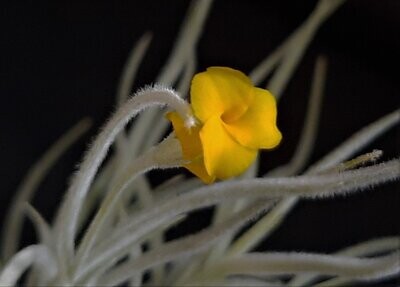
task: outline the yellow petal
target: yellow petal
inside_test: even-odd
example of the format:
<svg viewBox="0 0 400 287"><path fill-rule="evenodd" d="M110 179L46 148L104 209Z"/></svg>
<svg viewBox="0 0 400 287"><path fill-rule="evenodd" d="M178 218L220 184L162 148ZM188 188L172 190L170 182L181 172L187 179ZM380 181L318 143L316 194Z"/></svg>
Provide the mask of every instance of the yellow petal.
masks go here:
<svg viewBox="0 0 400 287"><path fill-rule="evenodd" d="M266 90L258 88L254 88L255 94L254 100L245 113L238 120L231 122L225 122L224 125L230 135L242 145L250 148L257 149L263 148L268 149L276 147L281 140L282 136L276 125L277 110L275 99L271 93Z"/></svg>
<svg viewBox="0 0 400 287"><path fill-rule="evenodd" d="M174 130L176 136L180 142L182 147L183 157L184 159L189 161L189 163L183 166L201 179L204 183L212 183L215 179L215 177L208 175L204 164L203 155L203 151L199 135L200 127L197 126L193 127L189 130L184 126L184 122L177 112L169 112L166 116L172 123Z"/></svg>
<svg viewBox="0 0 400 287"><path fill-rule="evenodd" d="M216 179L216 176L210 176L207 172L204 162L204 157L202 156L192 160L189 164L184 165L185 168L195 175L202 181L207 184L213 183Z"/></svg>
<svg viewBox="0 0 400 287"><path fill-rule="evenodd" d="M207 173L220 179L225 179L239 175L247 169L255 159L257 154L257 150L244 147L232 139L223 126L222 120L217 116L213 116L206 122L200 131L200 137L202 142L204 154L204 162L206 167Z"/></svg>
<svg viewBox="0 0 400 287"><path fill-rule="evenodd" d="M197 118L204 123L212 116L221 116L225 119L232 120L240 116L246 111L248 106L253 101L253 86L249 78L239 71L230 68L222 67L212 67L203 72L195 75L191 84L191 101L192 107Z"/></svg>

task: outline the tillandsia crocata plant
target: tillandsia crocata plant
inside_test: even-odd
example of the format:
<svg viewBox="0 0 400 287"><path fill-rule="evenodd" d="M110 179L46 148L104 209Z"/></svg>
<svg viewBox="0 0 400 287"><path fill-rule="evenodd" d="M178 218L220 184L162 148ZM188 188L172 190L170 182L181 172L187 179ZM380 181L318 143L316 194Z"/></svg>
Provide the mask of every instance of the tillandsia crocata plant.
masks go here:
<svg viewBox="0 0 400 287"><path fill-rule="evenodd" d="M275 149L283 138L277 126L277 103L307 47L321 25L345 0L320 0L307 20L248 75L228 67L211 67L196 74L196 46L212 0L199 0L193 2L168 61L153 85L140 89L130 97L133 80L152 38L146 33L134 47L123 71L117 94L118 108L95 139L74 176L53 222L49 224L31 204L36 187L60 156L91 125L87 119L80 122L61 138L37 163L17 191L3 228L1 251L0 285L63 286L207 286L347 286L357 283L379 282L400 277L399 236L375 238L342 249L330 254L256 250L257 246L279 226L300 199L319 199L348 194L399 179L399 158L375 164L383 152L379 150L356 156L359 151L400 121L399 110L395 110L363 128L311 166L306 167L315 140L327 68L327 60L323 55L317 58L305 122L298 146L291 161L262 175L259 171L258 151ZM201 231L166 240L166 232L191 218L193 211L214 207L211 223ZM178 175L158 185L151 185L146 174L149 170L185 167L198 177ZM32 221L38 234L38 243L20 248L19 243L25 214ZM142 111L152 106L168 107L167 115L156 110ZM127 123L137 115L136 124L128 128ZM166 138L170 121L174 130ZM109 149L115 143L115 152L109 155ZM267 78L267 89L259 88ZM190 103L182 98L190 93Z"/></svg>

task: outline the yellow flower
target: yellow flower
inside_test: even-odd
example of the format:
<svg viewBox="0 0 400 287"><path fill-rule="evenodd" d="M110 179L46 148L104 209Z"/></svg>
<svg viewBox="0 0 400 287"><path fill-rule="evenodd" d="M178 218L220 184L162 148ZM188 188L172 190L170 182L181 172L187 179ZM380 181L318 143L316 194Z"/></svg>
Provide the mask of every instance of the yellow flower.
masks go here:
<svg viewBox="0 0 400 287"><path fill-rule="evenodd" d="M167 118L172 122L175 133L182 146L183 156L189 162L184 166L206 183L210 183L218 179L227 179L241 174L249 167L256 158L259 149L271 149L277 146L281 140L282 136L276 125L277 112L275 99L269 91L260 88L254 87L249 78L239 71L224 67L210 67L204 72L195 75L192 81L190 94L191 98L191 104L194 114L198 121L196 126L189 128L185 127L183 120L176 112L167 113Z"/></svg>

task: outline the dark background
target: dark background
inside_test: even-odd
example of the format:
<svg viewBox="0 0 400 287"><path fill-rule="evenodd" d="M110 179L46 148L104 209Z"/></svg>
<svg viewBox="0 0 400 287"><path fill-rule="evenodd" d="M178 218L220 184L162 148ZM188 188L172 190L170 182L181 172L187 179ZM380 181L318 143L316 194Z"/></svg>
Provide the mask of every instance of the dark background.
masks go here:
<svg viewBox="0 0 400 287"><path fill-rule="evenodd" d="M2 219L15 189L27 170L58 137L83 117L90 116L95 122L94 128L66 153L46 178L32 204L50 220L67 185L68 179L87 144L115 106L114 95L122 67L133 45L145 31L153 32L153 40L140 69L135 88L151 83L166 60L188 5L188 1L55 1L51 2L33 1L2 2L0 9L0 94L1 103L0 170L2 184L0 210ZM289 160L295 148L301 129L310 88L310 83L316 56L321 53L328 57L329 63L326 91L318 137L311 161L315 161L365 125L394 110L398 105L399 94L400 0L349 0L320 29L285 92L279 106L279 125L285 138L279 149L263 157L262 170L266 171ZM382 236L400 235L399 184L387 184L356 195L320 201L304 201L297 206L282 226L262 246L269 250L299 250L319 252L332 252L347 245ZM278 45L309 15L316 1L275 0L271 1L217 1L214 4L198 46L198 71L213 65L229 66L248 72ZM398 128L387 133L364 150L383 149L385 160L398 156L399 137ZM197 217L189 225L200 227L207 224L207 218ZM35 239L32 228L26 227L25 242L31 242Z"/></svg>

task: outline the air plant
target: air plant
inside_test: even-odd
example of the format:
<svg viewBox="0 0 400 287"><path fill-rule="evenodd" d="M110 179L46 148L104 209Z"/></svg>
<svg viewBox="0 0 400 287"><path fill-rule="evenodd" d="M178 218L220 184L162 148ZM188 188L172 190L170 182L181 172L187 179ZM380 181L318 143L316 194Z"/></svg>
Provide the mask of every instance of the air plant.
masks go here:
<svg viewBox="0 0 400 287"><path fill-rule="evenodd" d="M278 227L300 199L318 199L352 194L399 178L400 163L398 159L377 163L383 152L379 150L357 156L359 151L400 121L399 110L395 110L363 128L311 166L305 168L315 141L327 70L327 60L323 55L317 58L308 107L300 140L291 161L264 174L260 174L256 149L262 147L273 148L280 142L279 130L274 135L259 133L275 140L268 145L249 138L236 134L242 149L255 146L245 165L247 169L242 175L242 167L228 173L238 156L240 162L246 155L231 154L230 166L219 158L216 164L212 159L219 156L218 152L205 152L200 175L192 165L196 159L184 153L193 147L193 141L184 141L179 135L179 128L191 135L196 134L195 128L207 124L208 117L202 117L184 98L188 93L196 67L196 46L212 0L194 1L169 58L154 83L128 96L138 68L152 38L147 33L138 41L127 61L119 84L117 96L118 109L104 126L91 145L73 178L53 223L48 224L29 202L38 184L61 154L88 129L90 122L85 118L63 136L42 158L34 167L17 192L3 229L2 258L0 286L16 285L24 274L24 285L90 286L94 285L163 286L340 286L361 282L376 282L399 276L400 237L375 238L330 254L295 252L257 252L254 248ZM278 101L318 27L342 4L345 0L320 0L306 21L247 76L256 87L269 77L267 88ZM214 212L210 225L201 231L166 241L164 234L190 217L190 212L213 206ZM178 175L156 186L151 186L145 174L148 170L182 167L186 167L200 177L206 184L196 178ZM34 224L40 240L37 244L18 249L23 218L26 214ZM144 110L153 106L167 107L170 112L167 116L174 124L175 131L164 138L170 124L160 110ZM200 148L206 150L214 144L202 139ZM237 81L226 80L233 91L238 90ZM117 150L103 162L114 144ZM128 129L126 124L136 117L135 125ZM216 179L233 178L233 179L212 183ZM206 104L208 99L205 95L201 100ZM236 111L229 117L237 119ZM254 121L254 127L259 128L258 122ZM177 81L176 90L172 88Z"/></svg>

